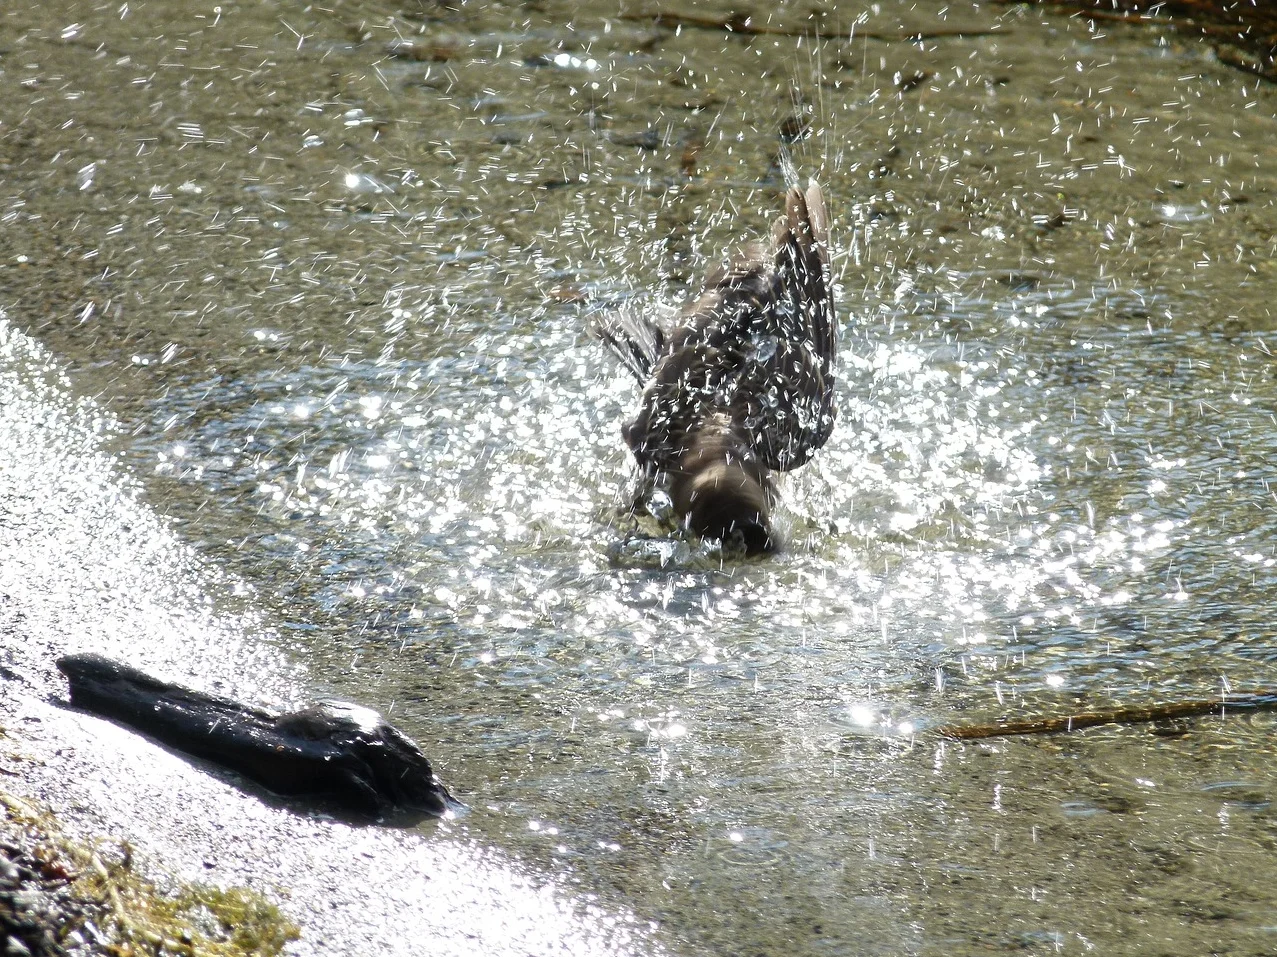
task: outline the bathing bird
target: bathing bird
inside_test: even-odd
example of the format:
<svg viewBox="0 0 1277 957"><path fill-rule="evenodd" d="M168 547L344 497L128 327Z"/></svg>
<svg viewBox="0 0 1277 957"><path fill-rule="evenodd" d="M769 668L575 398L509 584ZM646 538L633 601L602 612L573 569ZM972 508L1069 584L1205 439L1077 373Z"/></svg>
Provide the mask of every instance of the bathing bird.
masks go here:
<svg viewBox="0 0 1277 957"><path fill-rule="evenodd" d="M812 180L804 189L791 174L783 214L775 220L770 241L748 243L710 268L702 290L669 316L634 303L597 315L592 328L643 387L638 411L620 430L639 467L645 489L665 487L681 525L695 534L756 555L778 547L771 518L777 495L775 474L802 467L827 441L833 428L837 336L830 269L827 208L821 188Z"/></svg>

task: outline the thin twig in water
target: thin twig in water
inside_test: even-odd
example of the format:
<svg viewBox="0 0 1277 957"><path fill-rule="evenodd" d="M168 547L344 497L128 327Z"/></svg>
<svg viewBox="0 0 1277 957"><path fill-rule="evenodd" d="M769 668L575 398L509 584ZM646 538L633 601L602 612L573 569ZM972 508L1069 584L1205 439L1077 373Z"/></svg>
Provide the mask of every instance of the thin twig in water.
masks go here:
<svg viewBox="0 0 1277 957"><path fill-rule="evenodd" d="M853 39L863 38L894 42L914 42L931 39L1002 34L1006 30L994 28L940 27L921 30L891 32L868 30L852 27L835 30L813 26L791 27L755 23L753 17L745 14L733 14L721 17L660 11L645 13L622 13L619 18L632 21L649 22L656 26L719 30L746 35L766 35L804 37L822 40Z"/></svg>
<svg viewBox="0 0 1277 957"><path fill-rule="evenodd" d="M1109 724L1131 724L1212 715L1224 716L1236 711L1277 710L1277 692L1230 696L1227 700L1192 701L1143 707L1126 707L1084 712L1064 716L984 725L946 724L935 729L940 736L953 739L966 740L1018 735L1058 733Z"/></svg>

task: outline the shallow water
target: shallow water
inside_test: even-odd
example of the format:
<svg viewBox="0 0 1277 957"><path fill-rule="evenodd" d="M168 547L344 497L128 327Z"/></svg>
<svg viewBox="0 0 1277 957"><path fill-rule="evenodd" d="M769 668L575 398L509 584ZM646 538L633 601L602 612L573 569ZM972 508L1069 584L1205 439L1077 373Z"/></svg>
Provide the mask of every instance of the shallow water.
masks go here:
<svg viewBox="0 0 1277 957"><path fill-rule="evenodd" d="M11 320L51 348L109 416L107 446L149 503L209 566L217 606L252 613L251 641L222 656L225 682L280 695L253 661L266 647L303 666L311 686L377 707L421 741L472 813L426 839L497 849L591 901L655 925L650 946L691 953L1269 953L1277 946L1271 718L1202 719L1157 735L1144 726L984 744L938 744L933 725L1195 698L1272 685L1274 383L1271 368L1277 94L1169 37L998 7L879 3L849 41L659 28L574 7L223 7L147 6L0 14L4 96L21 107L0 131L0 286ZM630 467L617 433L636 390L584 332L590 308L648 291L677 301L718 248L761 232L778 207L777 143L795 79L813 108L812 136L794 148L831 197L843 338L838 427L828 447L784 486L785 552L740 563L692 541L652 540L624 513ZM966 30L911 44L909 33Z"/></svg>

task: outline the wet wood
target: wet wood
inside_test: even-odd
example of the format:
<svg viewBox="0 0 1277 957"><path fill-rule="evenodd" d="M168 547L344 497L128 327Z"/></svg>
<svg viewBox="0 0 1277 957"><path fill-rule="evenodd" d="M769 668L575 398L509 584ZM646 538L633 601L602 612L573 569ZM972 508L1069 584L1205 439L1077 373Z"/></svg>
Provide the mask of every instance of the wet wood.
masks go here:
<svg viewBox="0 0 1277 957"><path fill-rule="evenodd" d="M1054 10L1078 15L1089 19L1152 26L1168 27L1182 34L1200 36L1215 44L1220 59L1233 66L1277 83L1277 5L1268 0L994 0L1005 5L1028 2Z"/></svg>
<svg viewBox="0 0 1277 957"><path fill-rule="evenodd" d="M439 63L452 61L458 57L459 51L456 46L442 43L429 43L406 39L397 39L385 45L385 52L389 57L416 62L428 62Z"/></svg>
<svg viewBox="0 0 1277 957"><path fill-rule="evenodd" d="M657 10L640 13L622 13L619 18L630 21L647 22L659 27L705 29L753 36L758 35L796 37L825 40L873 39L891 42L914 42L930 39L992 35L1006 32L1001 28L959 27L935 27L917 30L881 31L864 29L859 26L833 27L808 22L792 26L758 22L752 15L736 13L720 15L694 14L664 10Z"/></svg>
<svg viewBox="0 0 1277 957"><path fill-rule="evenodd" d="M72 706L120 722L178 751L230 769L280 795L330 801L359 814L382 819L405 820L416 815L442 815L456 805L417 745L371 710L339 702L321 702L295 712L277 713L155 679L136 669L95 654L77 654L63 657L56 663L68 680Z"/></svg>
<svg viewBox="0 0 1277 957"><path fill-rule="evenodd" d="M1201 700L1140 707L1127 707L1081 712L1063 716L983 725L949 724L934 729L940 736L960 740L969 740L1021 735L1063 733L1102 725L1143 723L1215 715L1226 717L1241 712L1252 712L1260 710L1277 710L1277 693L1231 695L1226 699Z"/></svg>

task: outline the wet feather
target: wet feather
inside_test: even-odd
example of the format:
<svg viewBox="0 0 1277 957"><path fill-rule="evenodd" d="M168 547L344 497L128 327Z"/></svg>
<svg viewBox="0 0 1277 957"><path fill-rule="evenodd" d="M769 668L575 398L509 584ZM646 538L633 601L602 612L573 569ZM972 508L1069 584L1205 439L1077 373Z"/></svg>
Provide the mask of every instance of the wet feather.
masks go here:
<svg viewBox="0 0 1277 957"><path fill-rule="evenodd" d="M644 387L638 413L622 427L622 434L649 484L665 483L683 524L704 537L738 541L750 553L775 548L771 517L776 495L774 473L803 466L828 440L835 418L834 391L837 338L829 261L828 214L821 188L813 182L805 187L791 185L785 196L785 213L774 222L770 244L748 244L710 270L702 292L680 309L669 325L633 303L595 319L594 330Z"/></svg>

